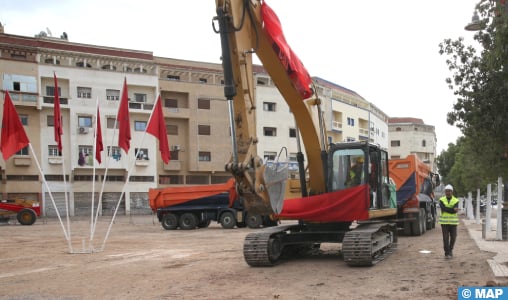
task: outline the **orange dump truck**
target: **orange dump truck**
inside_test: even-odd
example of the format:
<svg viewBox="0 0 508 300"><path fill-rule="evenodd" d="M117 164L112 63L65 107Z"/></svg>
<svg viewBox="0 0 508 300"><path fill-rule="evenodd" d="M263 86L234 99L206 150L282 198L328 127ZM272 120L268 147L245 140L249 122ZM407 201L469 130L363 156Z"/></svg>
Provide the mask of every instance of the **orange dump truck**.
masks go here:
<svg viewBox="0 0 508 300"><path fill-rule="evenodd" d="M249 214L244 210L242 198L238 196L236 192L234 179L230 179L229 181L223 184L218 184L191 186L170 187L157 189L149 189L149 203L152 210L156 214L164 229L171 230L178 228L188 230L196 228L208 227L212 221L216 221L221 224L223 228L228 229L247 226L251 228L257 228L262 225L267 226L276 225L269 218L256 215Z"/></svg>
<svg viewBox="0 0 508 300"><path fill-rule="evenodd" d="M436 208L436 202L434 199L434 187L439 184L439 176L431 171L429 165L418 159L416 155L409 155L405 158L401 159L389 159L389 169L390 177L396 186L397 210L397 218L399 226L403 227L405 235L422 235L427 230L434 229L437 217Z"/></svg>

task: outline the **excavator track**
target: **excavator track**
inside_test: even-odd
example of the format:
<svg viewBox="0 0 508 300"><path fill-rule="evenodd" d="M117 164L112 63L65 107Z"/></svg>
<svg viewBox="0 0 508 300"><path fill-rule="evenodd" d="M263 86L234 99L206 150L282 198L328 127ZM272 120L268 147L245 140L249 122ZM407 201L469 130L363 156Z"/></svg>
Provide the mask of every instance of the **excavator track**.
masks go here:
<svg viewBox="0 0 508 300"><path fill-rule="evenodd" d="M365 224L361 224L356 228L346 233L342 245L342 250L345 262L351 266L371 266L382 260L396 249L396 240L397 242L396 228L395 224L381 223L369 223Z"/></svg>
<svg viewBox="0 0 508 300"><path fill-rule="evenodd" d="M245 238L243 251L244 255L244 258L248 265L255 267L268 266L272 266L276 264L282 253L283 245L281 237L285 231L292 227L291 225L287 226L281 226L265 228L249 234Z"/></svg>

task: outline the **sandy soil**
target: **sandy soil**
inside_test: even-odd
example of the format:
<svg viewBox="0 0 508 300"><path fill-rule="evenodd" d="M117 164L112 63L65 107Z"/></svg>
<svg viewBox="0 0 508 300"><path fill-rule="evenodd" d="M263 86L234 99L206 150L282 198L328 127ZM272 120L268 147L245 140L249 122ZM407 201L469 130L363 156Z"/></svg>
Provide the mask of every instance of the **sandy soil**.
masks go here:
<svg viewBox="0 0 508 300"><path fill-rule="evenodd" d="M89 247L86 241L90 230L89 220L71 220L72 254L58 219L41 219L31 226L22 226L14 223L0 226L1 269L0 274L0 299L242 299L453 299L457 299L457 287L462 286L481 286L494 279L486 260L492 257L492 253L480 251L463 226L459 226L459 236L453 260L445 260L442 249L441 232L439 228L429 231L420 237L399 237L397 251L373 267L349 267L344 263L340 254L340 244L324 244L318 253L285 261L275 267L259 268L249 267L244 261L242 251L244 238L253 228L225 230L215 223L208 228L186 231L165 231L152 216L120 217L114 223L103 251L89 253ZM94 243L99 250L109 225L109 218L99 220L95 236Z"/></svg>

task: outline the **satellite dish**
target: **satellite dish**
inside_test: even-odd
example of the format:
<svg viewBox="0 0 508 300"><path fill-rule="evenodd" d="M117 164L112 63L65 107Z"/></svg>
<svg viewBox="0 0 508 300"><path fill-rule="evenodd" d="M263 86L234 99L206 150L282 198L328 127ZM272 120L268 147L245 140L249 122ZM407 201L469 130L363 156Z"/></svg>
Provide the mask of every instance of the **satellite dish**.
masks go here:
<svg viewBox="0 0 508 300"><path fill-rule="evenodd" d="M62 39L67 40L68 40L68 36L66 32L63 32L62 36L61 37Z"/></svg>
<svg viewBox="0 0 508 300"><path fill-rule="evenodd" d="M52 34L49 28L47 26L46 29L48 36L52 37Z"/></svg>

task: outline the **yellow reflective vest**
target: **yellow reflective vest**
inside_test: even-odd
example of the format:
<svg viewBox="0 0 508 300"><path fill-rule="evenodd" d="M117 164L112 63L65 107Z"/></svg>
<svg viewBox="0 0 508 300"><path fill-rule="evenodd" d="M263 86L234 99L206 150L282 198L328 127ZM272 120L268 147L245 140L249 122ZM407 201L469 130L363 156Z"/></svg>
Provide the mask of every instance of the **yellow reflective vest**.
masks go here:
<svg viewBox="0 0 508 300"><path fill-rule="evenodd" d="M439 220L439 224L446 225L458 225L459 223L458 213L451 213L443 211L442 210L441 215ZM450 208L452 208L460 201L455 197L453 195L449 202L445 195L438 200L443 203L445 207Z"/></svg>

